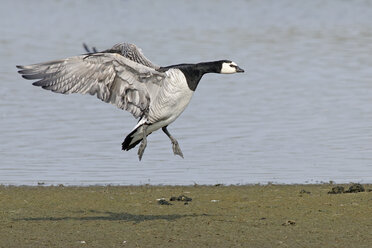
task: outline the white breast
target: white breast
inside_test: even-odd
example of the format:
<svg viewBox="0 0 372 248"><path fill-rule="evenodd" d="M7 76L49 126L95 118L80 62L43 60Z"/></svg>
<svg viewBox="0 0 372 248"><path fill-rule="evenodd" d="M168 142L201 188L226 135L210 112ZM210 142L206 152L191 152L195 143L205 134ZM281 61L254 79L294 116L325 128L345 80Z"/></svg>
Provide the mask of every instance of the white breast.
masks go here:
<svg viewBox="0 0 372 248"><path fill-rule="evenodd" d="M165 126L169 124L175 120L184 110L187 106L191 99L193 94L193 91L189 89L186 79L183 73L178 69L171 69L166 72L167 76L164 83L162 88L159 92L155 100L150 104L150 108L148 120L155 124L157 121L160 126L158 128Z"/></svg>

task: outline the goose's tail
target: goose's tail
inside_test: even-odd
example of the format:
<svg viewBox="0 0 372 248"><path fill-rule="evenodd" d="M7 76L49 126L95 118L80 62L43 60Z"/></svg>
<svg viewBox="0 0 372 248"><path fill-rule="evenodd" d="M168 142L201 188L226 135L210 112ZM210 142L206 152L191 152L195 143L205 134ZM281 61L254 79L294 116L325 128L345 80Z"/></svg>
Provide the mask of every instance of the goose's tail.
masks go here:
<svg viewBox="0 0 372 248"><path fill-rule="evenodd" d="M129 150L133 148L141 142L143 138L143 127L144 123L146 126L146 119L144 118L142 119L141 119L131 132L131 133L128 134L122 144L122 150L128 151Z"/></svg>
<svg viewBox="0 0 372 248"><path fill-rule="evenodd" d="M126 137L122 144L122 150L126 150L127 151L133 148L142 141L142 138L138 138L138 134L137 136L136 134L140 128L141 127L138 127L129 134Z"/></svg>

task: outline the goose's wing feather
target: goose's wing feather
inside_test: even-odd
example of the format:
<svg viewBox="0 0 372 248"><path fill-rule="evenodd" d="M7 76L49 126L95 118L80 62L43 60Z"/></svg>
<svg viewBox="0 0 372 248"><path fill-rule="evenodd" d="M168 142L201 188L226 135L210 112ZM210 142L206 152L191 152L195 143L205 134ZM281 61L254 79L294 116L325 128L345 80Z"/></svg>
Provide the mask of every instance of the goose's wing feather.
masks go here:
<svg viewBox="0 0 372 248"><path fill-rule="evenodd" d="M140 48L133 44L127 43L120 43L115 45L111 48L107 50L106 50L102 52L109 53L117 53L135 62L146 66L154 69L158 69L160 67L157 65L153 64L150 60L145 57Z"/></svg>
<svg viewBox="0 0 372 248"><path fill-rule="evenodd" d="M115 105L120 108L128 111L133 114L136 118L144 114L148 109L151 101L155 99L157 94L163 83L166 74L130 60L116 53L96 53L96 54L76 56L65 59L26 66L17 66L20 70L19 72L25 79L38 80L32 84L59 93L65 94L76 93L96 95L101 100Z"/></svg>

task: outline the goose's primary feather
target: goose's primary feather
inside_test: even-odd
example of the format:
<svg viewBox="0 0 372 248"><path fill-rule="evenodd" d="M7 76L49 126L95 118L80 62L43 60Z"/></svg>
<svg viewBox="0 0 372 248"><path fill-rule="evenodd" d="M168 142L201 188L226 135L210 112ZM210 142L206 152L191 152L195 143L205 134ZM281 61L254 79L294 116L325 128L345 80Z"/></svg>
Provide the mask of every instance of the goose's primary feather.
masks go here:
<svg viewBox="0 0 372 248"><path fill-rule="evenodd" d="M63 94L78 93L95 95L104 102L110 103L133 114L135 118L141 117L138 123L122 143L122 150L129 150L141 142L138 152L140 161L147 144L146 136L161 128L171 141L174 154L184 157L177 141L167 130L167 126L175 120L184 110L188 104L202 76L206 73L226 73L245 72L233 62L225 60L193 64L181 64L164 67L159 67L146 58L138 47L133 44L121 43L99 53L94 47L92 53L84 43L88 54L42 63L25 66L17 66L24 79L38 80L32 84L54 92Z"/></svg>

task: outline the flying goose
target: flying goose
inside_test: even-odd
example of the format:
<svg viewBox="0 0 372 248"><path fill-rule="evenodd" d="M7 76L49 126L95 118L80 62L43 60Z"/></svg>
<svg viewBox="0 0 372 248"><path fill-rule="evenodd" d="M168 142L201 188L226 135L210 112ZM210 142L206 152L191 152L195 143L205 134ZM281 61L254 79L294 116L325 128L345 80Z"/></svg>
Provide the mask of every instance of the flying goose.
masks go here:
<svg viewBox="0 0 372 248"><path fill-rule="evenodd" d="M141 142L138 151L139 160L141 160L147 144L146 136L161 128L171 141L174 154L184 157L176 139L169 133L167 126L178 118L187 106L203 75L207 73L224 73L229 74L245 71L229 60L223 60L193 64L179 64L163 67L154 64L146 58L136 45L127 43L121 43L99 53L94 47L92 52L85 46L88 53L81 55L59 60L25 66L17 66L23 78L31 80L39 80L32 84L62 94L78 93L95 95L103 101L115 105L119 108L129 111L135 118L140 118L137 124L127 136L122 144L122 150L128 151Z"/></svg>

